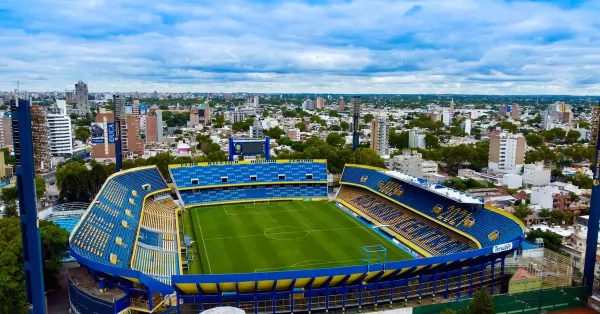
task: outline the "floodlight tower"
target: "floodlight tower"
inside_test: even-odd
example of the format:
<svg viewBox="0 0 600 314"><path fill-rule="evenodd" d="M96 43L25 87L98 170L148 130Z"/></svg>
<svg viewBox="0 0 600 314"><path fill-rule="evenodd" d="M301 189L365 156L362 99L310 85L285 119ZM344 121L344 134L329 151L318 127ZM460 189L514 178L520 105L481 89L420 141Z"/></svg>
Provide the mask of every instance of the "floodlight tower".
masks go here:
<svg viewBox="0 0 600 314"><path fill-rule="evenodd" d="M362 101L360 96L353 96L351 100L351 102L353 113L353 128L352 147L353 151L357 149L359 146L359 124L360 112Z"/></svg>
<svg viewBox="0 0 600 314"><path fill-rule="evenodd" d="M46 306L45 289L43 276L40 231L39 232L36 202L34 159L34 155L30 104L30 100L21 100L17 98L10 100L10 107L12 119L12 127L15 158L15 171L17 179L17 187L19 206L19 213L23 252L28 314L46 314Z"/></svg>
<svg viewBox="0 0 600 314"><path fill-rule="evenodd" d="M599 163L600 151L600 101L599 104L593 108L592 125L592 130L590 134L590 145L596 145L596 156L593 171L593 183L591 195L590 210L587 237L587 243L585 255L585 259L583 279L583 284L586 285L586 290L588 295L592 296L595 271L595 264L597 251L598 235L600 220L600 167Z"/></svg>

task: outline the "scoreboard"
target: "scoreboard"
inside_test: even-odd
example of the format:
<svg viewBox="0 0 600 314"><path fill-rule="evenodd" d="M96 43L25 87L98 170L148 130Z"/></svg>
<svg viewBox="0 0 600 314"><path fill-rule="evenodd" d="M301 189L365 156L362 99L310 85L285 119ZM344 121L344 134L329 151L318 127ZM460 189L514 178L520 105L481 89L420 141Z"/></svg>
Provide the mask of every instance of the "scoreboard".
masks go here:
<svg viewBox="0 0 600 314"><path fill-rule="evenodd" d="M270 138L266 137L265 139L245 139L241 138L239 139L229 138L229 160L232 161L235 155L242 156L249 156L264 155L266 160L270 160Z"/></svg>

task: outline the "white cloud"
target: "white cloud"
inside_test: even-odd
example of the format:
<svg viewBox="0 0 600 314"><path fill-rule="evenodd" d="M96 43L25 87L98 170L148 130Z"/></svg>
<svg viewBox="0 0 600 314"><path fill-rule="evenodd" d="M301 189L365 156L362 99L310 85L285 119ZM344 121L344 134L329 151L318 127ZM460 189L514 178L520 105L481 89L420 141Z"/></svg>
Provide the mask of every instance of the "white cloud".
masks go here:
<svg viewBox="0 0 600 314"><path fill-rule="evenodd" d="M394 1L378 0L335 1L322 4L308 4L301 1L269 1L265 3L236 0L212 1L167 1L151 2L118 0L112 1L30 1L26 6L15 0L4 0L0 5L0 90L13 89L18 79L24 89L44 91L71 88L79 78L87 81L92 91L212 91L390 93L467 93L592 94L600 88L600 27L595 21L600 5L593 2L570 8L561 8L550 3L521 1L471 0Z"/></svg>

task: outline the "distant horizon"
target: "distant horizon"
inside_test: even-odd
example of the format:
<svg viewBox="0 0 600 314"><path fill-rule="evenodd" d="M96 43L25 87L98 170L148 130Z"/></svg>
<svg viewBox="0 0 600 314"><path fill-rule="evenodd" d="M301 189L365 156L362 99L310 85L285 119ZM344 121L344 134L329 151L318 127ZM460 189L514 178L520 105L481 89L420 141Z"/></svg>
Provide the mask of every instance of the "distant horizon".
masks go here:
<svg viewBox="0 0 600 314"><path fill-rule="evenodd" d="M182 0L151 2L137 0L93 1L29 0L26 5L16 0L0 1L0 41L3 45L0 60L0 90L13 90L20 80L21 89L42 92L72 89L79 79L87 82L91 90L122 92L143 90L181 93L193 90L220 92L243 90L253 93L295 93L299 90L319 94L402 94L545 95L587 96L600 94L600 24L596 23L600 1L572 0L402 0L249 0L200 1Z"/></svg>

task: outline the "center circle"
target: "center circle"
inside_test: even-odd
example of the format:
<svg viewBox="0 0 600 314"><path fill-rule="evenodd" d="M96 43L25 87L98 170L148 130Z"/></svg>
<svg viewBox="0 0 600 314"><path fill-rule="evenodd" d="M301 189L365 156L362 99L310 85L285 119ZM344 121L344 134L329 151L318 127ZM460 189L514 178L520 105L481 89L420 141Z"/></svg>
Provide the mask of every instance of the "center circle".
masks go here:
<svg viewBox="0 0 600 314"><path fill-rule="evenodd" d="M264 235L268 238L276 240L296 240L306 238L310 232L304 228L293 226L278 226L280 227L275 227L264 230Z"/></svg>

